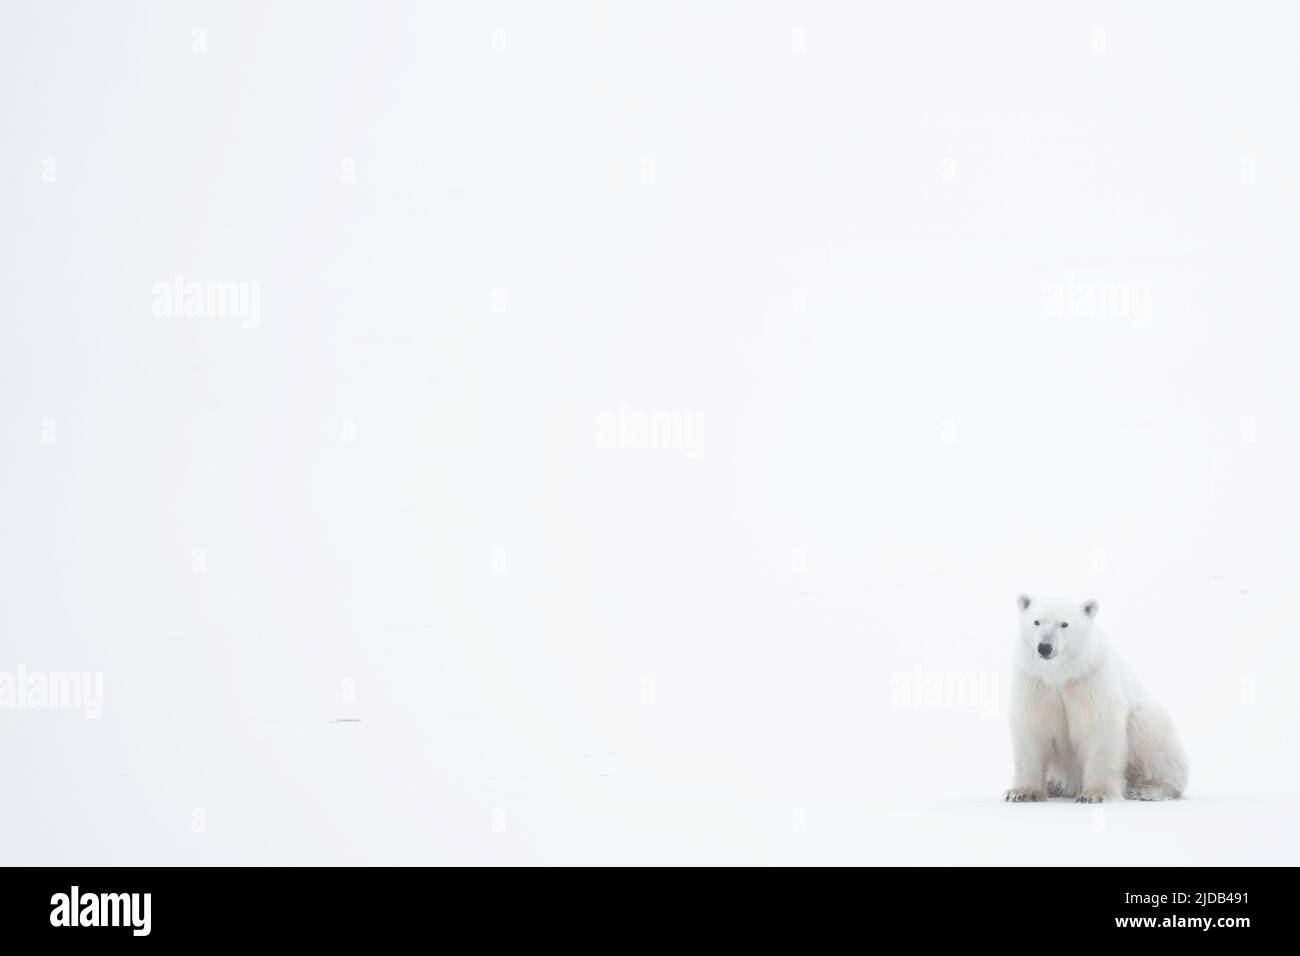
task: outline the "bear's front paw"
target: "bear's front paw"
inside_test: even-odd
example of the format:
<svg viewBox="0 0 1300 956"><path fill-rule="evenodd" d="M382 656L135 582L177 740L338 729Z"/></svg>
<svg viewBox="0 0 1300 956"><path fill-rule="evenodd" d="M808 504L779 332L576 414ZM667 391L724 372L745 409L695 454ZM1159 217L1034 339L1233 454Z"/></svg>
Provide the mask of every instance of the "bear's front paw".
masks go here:
<svg viewBox="0 0 1300 956"><path fill-rule="evenodd" d="M1085 788L1076 799L1076 803L1084 803L1093 804L1102 802L1112 795L1110 791L1105 788L1092 787L1094 788Z"/></svg>
<svg viewBox="0 0 1300 956"><path fill-rule="evenodd" d="M1004 798L1004 802L1035 802L1043 800L1043 795L1041 791L1027 788L1013 788L1006 791Z"/></svg>

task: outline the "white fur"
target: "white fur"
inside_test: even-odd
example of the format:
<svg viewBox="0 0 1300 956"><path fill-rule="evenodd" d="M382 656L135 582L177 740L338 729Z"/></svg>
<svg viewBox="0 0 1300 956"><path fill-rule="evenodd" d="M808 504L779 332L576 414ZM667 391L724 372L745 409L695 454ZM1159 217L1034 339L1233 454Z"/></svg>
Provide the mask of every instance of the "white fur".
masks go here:
<svg viewBox="0 0 1300 956"><path fill-rule="evenodd" d="M1181 797L1188 781L1187 761L1167 712L1148 698L1136 676L1109 646L1095 623L1097 603L1034 599L1021 595L1017 603L1021 611L1020 636L1015 648L1011 700L1011 722L1015 770L1007 801L1037 801L1047 796L1074 797L1079 802L1093 803L1122 794L1129 799L1157 800ZM1039 644L1050 646L1048 660L1039 655Z"/></svg>

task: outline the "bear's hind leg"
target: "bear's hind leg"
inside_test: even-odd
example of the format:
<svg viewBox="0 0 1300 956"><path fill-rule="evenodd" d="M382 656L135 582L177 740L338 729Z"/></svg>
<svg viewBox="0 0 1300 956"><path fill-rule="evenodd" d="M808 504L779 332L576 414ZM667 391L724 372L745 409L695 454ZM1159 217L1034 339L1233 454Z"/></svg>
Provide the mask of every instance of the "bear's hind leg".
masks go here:
<svg viewBox="0 0 1300 956"><path fill-rule="evenodd" d="M1130 782L1126 787L1124 794L1125 799L1141 801L1159 801L1171 799L1177 799L1180 795L1165 785L1157 785L1143 784Z"/></svg>
<svg viewBox="0 0 1300 956"><path fill-rule="evenodd" d="M1153 703L1141 703L1130 711L1127 722L1128 757L1125 775L1125 798L1149 801L1181 798L1186 786L1188 775L1187 761L1171 720L1164 709Z"/></svg>

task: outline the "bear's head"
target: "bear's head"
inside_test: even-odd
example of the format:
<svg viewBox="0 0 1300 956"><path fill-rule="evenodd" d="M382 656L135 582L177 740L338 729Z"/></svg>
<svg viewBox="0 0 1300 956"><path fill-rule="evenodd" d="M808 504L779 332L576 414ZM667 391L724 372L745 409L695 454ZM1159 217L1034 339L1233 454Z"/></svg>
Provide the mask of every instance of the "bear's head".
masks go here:
<svg viewBox="0 0 1300 956"><path fill-rule="evenodd" d="M1098 601L1090 600L1080 603L1057 598L1041 599L1022 594L1017 597L1017 605L1021 613L1021 637L1029 656L1040 664L1047 665L1059 661L1062 665L1090 646L1089 638L1098 609Z"/></svg>

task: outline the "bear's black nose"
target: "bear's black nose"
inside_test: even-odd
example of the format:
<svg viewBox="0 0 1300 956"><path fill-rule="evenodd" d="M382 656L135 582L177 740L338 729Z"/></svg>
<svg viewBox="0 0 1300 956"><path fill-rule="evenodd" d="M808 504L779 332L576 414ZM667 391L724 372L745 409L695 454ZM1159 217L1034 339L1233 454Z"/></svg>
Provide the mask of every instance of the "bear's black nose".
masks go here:
<svg viewBox="0 0 1300 956"><path fill-rule="evenodd" d="M1038 652L1041 657L1046 658L1050 656L1053 647L1047 643L1040 643L1037 647Z"/></svg>

